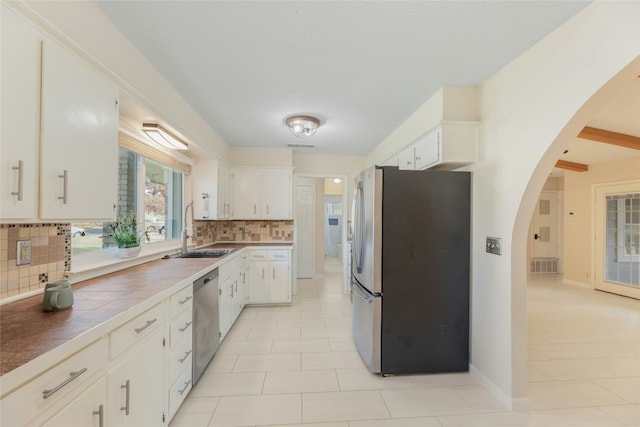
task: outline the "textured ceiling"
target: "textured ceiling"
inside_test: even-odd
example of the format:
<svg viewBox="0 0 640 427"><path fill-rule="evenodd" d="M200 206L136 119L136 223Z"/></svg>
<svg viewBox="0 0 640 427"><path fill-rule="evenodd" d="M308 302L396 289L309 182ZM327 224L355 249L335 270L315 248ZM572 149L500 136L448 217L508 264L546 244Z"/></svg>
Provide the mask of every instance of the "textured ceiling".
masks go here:
<svg viewBox="0 0 640 427"><path fill-rule="evenodd" d="M552 1L183 1L98 1L99 7L229 145L283 147L287 144L304 142L316 145L314 153L366 155L442 86L478 85L585 6L587 1ZM317 115L323 123L316 136L301 140L290 134L283 123L284 117L295 112Z"/></svg>

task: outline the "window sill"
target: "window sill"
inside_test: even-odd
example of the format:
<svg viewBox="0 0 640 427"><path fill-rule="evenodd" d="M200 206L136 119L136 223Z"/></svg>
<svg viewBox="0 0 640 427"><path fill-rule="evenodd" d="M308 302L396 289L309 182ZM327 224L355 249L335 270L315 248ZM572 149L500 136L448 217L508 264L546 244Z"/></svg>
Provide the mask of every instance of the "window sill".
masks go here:
<svg viewBox="0 0 640 427"><path fill-rule="evenodd" d="M181 248L181 243L177 240L143 245L140 253L136 258L122 259L118 258L117 252L117 248L72 256L72 268L69 274L69 279L71 283L75 283L93 278L158 259L165 255L179 252Z"/></svg>

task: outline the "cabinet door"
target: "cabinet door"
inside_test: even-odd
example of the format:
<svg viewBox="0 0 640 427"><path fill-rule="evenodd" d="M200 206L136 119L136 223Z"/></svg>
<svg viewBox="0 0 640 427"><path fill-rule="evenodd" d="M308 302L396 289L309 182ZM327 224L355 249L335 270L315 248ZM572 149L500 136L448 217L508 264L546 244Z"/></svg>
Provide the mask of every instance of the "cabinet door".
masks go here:
<svg viewBox="0 0 640 427"><path fill-rule="evenodd" d="M290 288L290 261L269 261L269 302L276 303L289 302L291 301Z"/></svg>
<svg viewBox="0 0 640 427"><path fill-rule="evenodd" d="M40 181L41 187L40 216L44 219L80 219L111 220L115 215L118 156L118 121L117 88L87 64L77 58L61 47L52 42L47 42L43 47L42 80L41 143L41 170Z"/></svg>
<svg viewBox="0 0 640 427"><path fill-rule="evenodd" d="M217 214L217 219L221 220L230 218L230 204L228 201L228 196L230 195L228 190L229 178L230 173L227 165L220 161L218 163L218 183Z"/></svg>
<svg viewBox="0 0 640 427"><path fill-rule="evenodd" d="M425 135L418 140L415 145L415 168L419 170L426 168L431 165L438 162L440 159L440 138L441 132L440 128L436 128Z"/></svg>
<svg viewBox="0 0 640 427"><path fill-rule="evenodd" d="M108 374L109 404L108 415L110 425L142 427L146 426L155 427L163 424L163 417L165 402L165 371L163 338L162 331L158 330L149 340L134 348L130 354L126 353L122 356L124 360Z"/></svg>
<svg viewBox="0 0 640 427"><path fill-rule="evenodd" d="M399 169L404 170L415 170L415 149L413 144L399 153L398 158L398 165Z"/></svg>
<svg viewBox="0 0 640 427"><path fill-rule="evenodd" d="M238 317L244 306L245 302L245 282L243 277L245 274L244 270L241 268L237 271L234 290L233 303L233 314L232 316L234 322Z"/></svg>
<svg viewBox="0 0 640 427"><path fill-rule="evenodd" d="M260 218L260 197L261 187L260 182L261 176L259 171L253 170L235 170L232 175L233 179L233 183L234 215L234 219L255 219Z"/></svg>
<svg viewBox="0 0 640 427"><path fill-rule="evenodd" d="M94 384L84 391L76 398L43 425L45 427L101 427L107 425L106 413L107 405L107 380L104 375Z"/></svg>
<svg viewBox="0 0 640 427"><path fill-rule="evenodd" d="M254 260L250 262L249 287L249 303L265 303L269 302L268 275L269 261L258 261Z"/></svg>
<svg viewBox="0 0 640 427"><path fill-rule="evenodd" d="M291 195L292 191L291 175L291 171L266 171L262 174L261 185L261 217L267 219L292 219L292 199Z"/></svg>
<svg viewBox="0 0 640 427"><path fill-rule="evenodd" d="M233 324L233 303L234 291L236 279L235 275L232 275L221 283L219 287L219 319L221 338L222 340Z"/></svg>
<svg viewBox="0 0 640 427"><path fill-rule="evenodd" d="M1 5L1 36L0 87L2 88L0 126L0 219L32 219L38 217L38 157L40 81L40 52L43 37L37 30L6 7L3 1Z"/></svg>

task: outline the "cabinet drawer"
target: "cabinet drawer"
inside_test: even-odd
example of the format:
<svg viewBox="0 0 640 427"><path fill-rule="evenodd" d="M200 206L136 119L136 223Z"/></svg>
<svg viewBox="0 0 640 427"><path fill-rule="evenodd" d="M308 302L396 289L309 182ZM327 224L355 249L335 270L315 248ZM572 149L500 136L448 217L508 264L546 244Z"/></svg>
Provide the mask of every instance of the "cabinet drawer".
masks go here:
<svg viewBox="0 0 640 427"><path fill-rule="evenodd" d="M124 351L135 345L136 342L149 335L163 324L163 307L161 303L152 308L128 322L110 334L110 358L114 359Z"/></svg>
<svg viewBox="0 0 640 427"><path fill-rule="evenodd" d="M169 396L169 421L171 419L188 394L192 387L192 378L190 369L185 369L179 377L173 384L170 389ZM191 364L191 356L189 356L186 362L187 363Z"/></svg>
<svg viewBox="0 0 640 427"><path fill-rule="evenodd" d="M290 252L289 250L269 250L268 253L268 259L271 260L277 260L282 261L289 260L289 256Z"/></svg>
<svg viewBox="0 0 640 427"><path fill-rule="evenodd" d="M174 348L173 347L179 343L186 337L191 338L192 334L192 330L193 316L191 311L185 311L176 318L171 321L170 330L170 347Z"/></svg>
<svg viewBox="0 0 640 427"><path fill-rule="evenodd" d="M193 285L188 285L188 286L179 291L171 296L170 301L170 314L171 318L173 318L182 311L187 309L191 310L193 301Z"/></svg>
<svg viewBox="0 0 640 427"><path fill-rule="evenodd" d="M108 362L108 341L104 338L80 351L45 372L14 392L3 398L1 402L2 412L1 410L0 426L15 426L24 425L31 419L53 404L67 398L73 391L80 392L82 386L99 371L105 368Z"/></svg>
<svg viewBox="0 0 640 427"><path fill-rule="evenodd" d="M192 339L186 339L181 342L171 349L171 354L169 363L170 375L170 384L174 382L177 377L181 374L183 370L187 368L191 372L192 364Z"/></svg>
<svg viewBox="0 0 640 427"><path fill-rule="evenodd" d="M266 250L254 250L250 251L249 256L250 260L267 260L268 258L268 251Z"/></svg>

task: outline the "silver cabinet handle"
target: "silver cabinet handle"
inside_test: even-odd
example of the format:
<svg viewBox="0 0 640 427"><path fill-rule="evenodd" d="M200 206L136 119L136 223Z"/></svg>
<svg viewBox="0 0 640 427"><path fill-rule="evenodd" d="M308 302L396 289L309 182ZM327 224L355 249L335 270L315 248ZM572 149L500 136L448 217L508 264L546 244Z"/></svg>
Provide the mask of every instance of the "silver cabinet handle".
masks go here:
<svg viewBox="0 0 640 427"><path fill-rule="evenodd" d="M184 300L180 301L177 302L181 305L183 305L184 304L193 298L192 296L186 296Z"/></svg>
<svg viewBox="0 0 640 427"><path fill-rule="evenodd" d="M17 196L17 201L22 201L23 197L23 173L24 169L22 160L18 160L18 166L13 166L12 169L18 171L18 187L17 192L11 192L11 195L13 195Z"/></svg>
<svg viewBox="0 0 640 427"><path fill-rule="evenodd" d="M62 175L58 175L58 177L63 179L63 195L58 197L58 199L63 201L63 205L68 203L68 171L64 170Z"/></svg>
<svg viewBox="0 0 640 427"><path fill-rule="evenodd" d="M254 214L258 213L257 212L257 207L255 203L254 205Z"/></svg>
<svg viewBox="0 0 640 427"><path fill-rule="evenodd" d="M234 283L230 284L230 291L231 291L229 296L232 297L233 297L234 294L233 289L233 284Z"/></svg>
<svg viewBox="0 0 640 427"><path fill-rule="evenodd" d="M130 410L130 381L131 380L127 379L125 384L121 385L121 389L125 389L125 406L121 407L120 409L121 411L125 411L125 415L129 416Z"/></svg>
<svg viewBox="0 0 640 427"><path fill-rule="evenodd" d="M138 333L140 333L146 329L158 320L159 319L155 318L152 320L148 320L145 325L139 328L135 328L135 332Z"/></svg>
<svg viewBox="0 0 640 427"><path fill-rule="evenodd" d="M275 268L273 268L272 272L272 276L274 280L275 278Z"/></svg>
<svg viewBox="0 0 640 427"><path fill-rule="evenodd" d="M180 364L184 363L184 362L189 356L192 352L192 350L190 350L186 352L184 357L180 359L178 359Z"/></svg>
<svg viewBox="0 0 640 427"><path fill-rule="evenodd" d="M94 415L98 415L99 419L99 427L103 427L104 425L104 408L103 404L100 404L99 407L98 411L93 411L92 414Z"/></svg>
<svg viewBox="0 0 640 427"><path fill-rule="evenodd" d="M267 204L266 207L267 215L271 214L270 213L269 204Z"/></svg>
<svg viewBox="0 0 640 427"><path fill-rule="evenodd" d="M235 284L234 292L237 294L238 290L238 279L237 281L236 279Z"/></svg>
<svg viewBox="0 0 640 427"><path fill-rule="evenodd" d="M48 398L55 393L74 380L87 371L87 368L84 368L79 371L74 372L70 372L70 377L52 389L43 390L42 395L43 393L43 400Z"/></svg>
<svg viewBox="0 0 640 427"><path fill-rule="evenodd" d="M265 277L265 270L266 269L262 268L262 279L266 278Z"/></svg>
<svg viewBox="0 0 640 427"><path fill-rule="evenodd" d="M187 322L183 328L179 328L179 331L182 332L186 331L193 322L192 321L188 321L190 322Z"/></svg>
<svg viewBox="0 0 640 427"><path fill-rule="evenodd" d="M187 389L191 383L191 380L188 380L185 384L184 388L181 390L179 390L179 394L182 395Z"/></svg>

